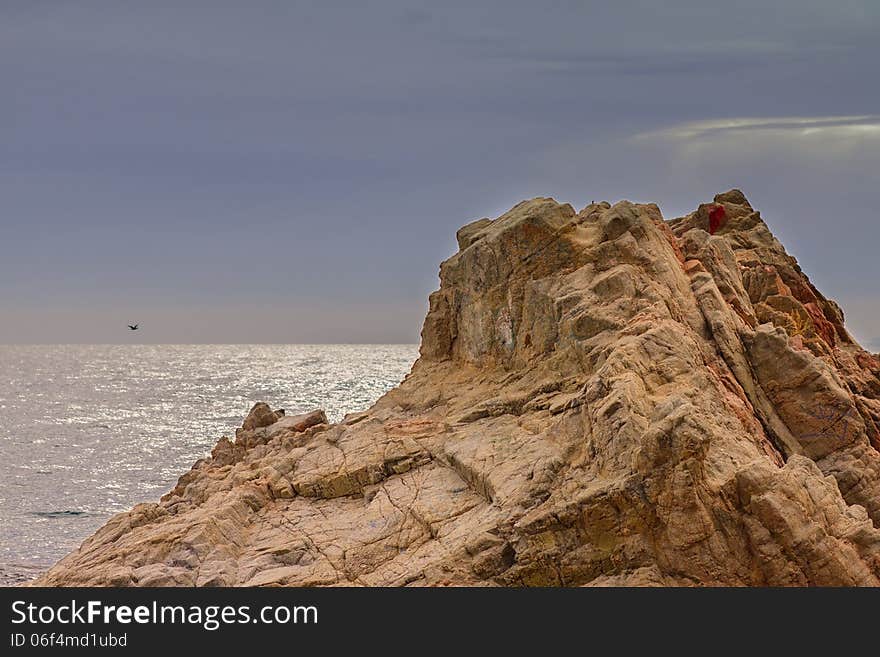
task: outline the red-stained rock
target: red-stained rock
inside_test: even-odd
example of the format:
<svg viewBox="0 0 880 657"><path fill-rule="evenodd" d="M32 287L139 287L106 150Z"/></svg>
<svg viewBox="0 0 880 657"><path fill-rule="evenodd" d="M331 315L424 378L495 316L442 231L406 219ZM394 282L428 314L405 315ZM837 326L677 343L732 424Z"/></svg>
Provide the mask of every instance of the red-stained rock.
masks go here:
<svg viewBox="0 0 880 657"><path fill-rule="evenodd" d="M815 331L829 346L833 347L836 343L836 332L834 326L826 318L824 314L815 302L803 304L812 319Z"/></svg>

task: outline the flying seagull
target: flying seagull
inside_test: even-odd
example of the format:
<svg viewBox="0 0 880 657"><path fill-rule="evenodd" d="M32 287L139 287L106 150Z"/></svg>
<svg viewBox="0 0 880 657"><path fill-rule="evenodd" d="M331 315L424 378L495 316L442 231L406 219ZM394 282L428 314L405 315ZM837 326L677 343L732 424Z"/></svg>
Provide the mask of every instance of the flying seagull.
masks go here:
<svg viewBox="0 0 880 657"><path fill-rule="evenodd" d="M133 331L138 330L139 324L136 324L132 325L128 325L128 328Z"/></svg>

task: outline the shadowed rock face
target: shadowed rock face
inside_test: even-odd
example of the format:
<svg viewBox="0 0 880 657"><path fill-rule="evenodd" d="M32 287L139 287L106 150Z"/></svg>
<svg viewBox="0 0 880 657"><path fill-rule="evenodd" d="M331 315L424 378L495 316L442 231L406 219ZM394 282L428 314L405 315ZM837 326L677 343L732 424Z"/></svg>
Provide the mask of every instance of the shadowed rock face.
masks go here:
<svg viewBox="0 0 880 657"><path fill-rule="evenodd" d="M404 382L366 411L330 426L321 412L289 418L258 404L231 441L225 437L161 501L118 515L35 583L55 585L879 585L880 578L880 363L848 336L840 307L819 294L739 190L731 190L687 216L665 223L656 205L594 203L581 211L540 197L520 204L498 219L473 222L458 232L460 251L440 266L441 289L432 295L422 335L421 356ZM728 220L713 237L707 231L709 209L723 204Z"/></svg>

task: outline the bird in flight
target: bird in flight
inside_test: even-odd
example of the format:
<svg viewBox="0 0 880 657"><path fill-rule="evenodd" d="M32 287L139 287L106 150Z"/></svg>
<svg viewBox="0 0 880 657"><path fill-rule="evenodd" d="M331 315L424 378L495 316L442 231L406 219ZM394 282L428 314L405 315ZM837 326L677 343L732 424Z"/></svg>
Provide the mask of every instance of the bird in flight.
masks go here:
<svg viewBox="0 0 880 657"><path fill-rule="evenodd" d="M132 325L128 325L128 328L133 331L138 330L139 324L136 324Z"/></svg>

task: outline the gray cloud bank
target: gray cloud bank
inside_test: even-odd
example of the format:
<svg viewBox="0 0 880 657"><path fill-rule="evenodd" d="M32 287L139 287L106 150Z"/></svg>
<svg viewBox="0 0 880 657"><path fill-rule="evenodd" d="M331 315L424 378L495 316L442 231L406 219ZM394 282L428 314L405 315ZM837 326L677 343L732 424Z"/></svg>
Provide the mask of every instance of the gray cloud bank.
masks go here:
<svg viewBox="0 0 880 657"><path fill-rule="evenodd" d="M0 309L0 342L110 342L132 340L118 326L140 320L143 340L161 342L416 342L427 293L436 287L436 265L454 250L454 230L474 217L495 216L523 198L547 194L578 205L600 198L659 202L667 218L686 212L724 188L741 187L824 293L842 302L853 331L866 341L879 334L876 188L880 182L880 88L875 84L880 6L874 2L745 2L730 6L703 2L539 3L491 2L467 3L167 2L10 2L0 4L0 144Z"/></svg>

